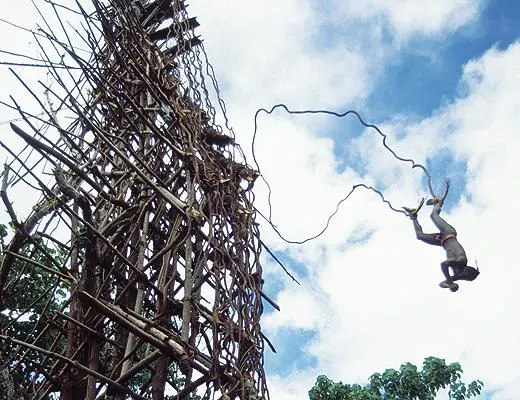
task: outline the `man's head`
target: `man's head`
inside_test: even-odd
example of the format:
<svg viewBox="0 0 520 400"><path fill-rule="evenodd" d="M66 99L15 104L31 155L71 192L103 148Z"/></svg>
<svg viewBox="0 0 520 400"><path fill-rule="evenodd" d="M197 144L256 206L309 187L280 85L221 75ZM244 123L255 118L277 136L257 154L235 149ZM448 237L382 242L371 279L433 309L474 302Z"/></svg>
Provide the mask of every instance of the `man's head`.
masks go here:
<svg viewBox="0 0 520 400"><path fill-rule="evenodd" d="M466 266L463 271L464 280L472 281L476 279L479 276L480 272L479 270L470 266Z"/></svg>

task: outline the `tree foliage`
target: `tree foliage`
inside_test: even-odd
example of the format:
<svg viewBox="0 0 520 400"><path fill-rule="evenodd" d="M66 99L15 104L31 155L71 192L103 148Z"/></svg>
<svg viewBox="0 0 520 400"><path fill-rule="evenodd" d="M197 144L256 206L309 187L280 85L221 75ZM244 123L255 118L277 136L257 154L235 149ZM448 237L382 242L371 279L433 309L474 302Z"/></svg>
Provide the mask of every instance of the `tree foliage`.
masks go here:
<svg viewBox="0 0 520 400"><path fill-rule="evenodd" d="M62 310L65 305L65 300L68 289L67 285L57 280L55 276L46 272L43 268L53 269L49 257L60 263L66 257L63 249L49 247L42 239L35 239L39 246L28 244L21 249L20 254L25 259L17 259L9 276L9 280L15 280L19 283L13 286L5 300L4 309L0 314L0 329L3 334L12 338L32 342L42 347L48 347L56 339L50 331L45 330L45 325L41 322L46 318L51 318L54 312ZM34 380L35 374L44 362L51 363L44 355L36 354L32 363L17 363L10 359L7 354L11 351L12 343L3 343L0 353L0 362L3 367L0 377L0 398L25 398ZM0 223L0 245L3 249L0 253L0 262L5 255L3 247L5 238L8 234L8 227Z"/></svg>
<svg viewBox="0 0 520 400"><path fill-rule="evenodd" d="M448 388L449 400L465 400L480 394L484 382L477 380L466 385L461 379L463 370L458 362L446 364L445 360L434 357L429 357L424 360L422 371L409 362L402 364L399 370L388 369L381 373L372 374L367 385L335 383L324 375L318 376L315 386L309 392L309 400L434 400L439 390Z"/></svg>

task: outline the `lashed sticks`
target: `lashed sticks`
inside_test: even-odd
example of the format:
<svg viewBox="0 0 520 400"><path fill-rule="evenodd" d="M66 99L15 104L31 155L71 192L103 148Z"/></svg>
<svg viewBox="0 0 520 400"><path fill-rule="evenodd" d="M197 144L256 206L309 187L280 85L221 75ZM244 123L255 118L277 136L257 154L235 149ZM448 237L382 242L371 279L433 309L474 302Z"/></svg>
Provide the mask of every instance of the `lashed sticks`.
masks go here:
<svg viewBox="0 0 520 400"><path fill-rule="evenodd" d="M262 362L265 340L260 327L262 296L277 309L277 305L262 292L261 243L250 191L258 173L233 156L234 136L214 123L216 112L209 100L206 71L210 71L199 39L193 32L199 22L187 15L186 4L179 0L93 0L88 4L42 0L38 3L46 28L34 33L41 52L35 62L46 65L54 83L42 85L43 101L35 87L17 76L44 111L37 116L25 111L15 100L11 107L19 111L24 122L10 127L28 146L23 154L14 154L7 167L25 171L13 188L5 177L1 196L8 205L8 192L22 187L42 199L29 219L17 218L13 206L10 213L16 229L13 240L0 257L0 292L4 297L4 309L14 312L24 283L32 282L41 291L22 313L30 329L9 318L1 321L0 369L7 368L11 378L24 383L17 395L39 400L54 392L62 399L97 398L103 393L110 399L139 398L162 398L166 392L186 399L189 394L246 399L268 398ZM79 24L71 26L64 21L80 17ZM64 117L72 118L72 124L64 126ZM46 10L55 14L53 23Z"/></svg>

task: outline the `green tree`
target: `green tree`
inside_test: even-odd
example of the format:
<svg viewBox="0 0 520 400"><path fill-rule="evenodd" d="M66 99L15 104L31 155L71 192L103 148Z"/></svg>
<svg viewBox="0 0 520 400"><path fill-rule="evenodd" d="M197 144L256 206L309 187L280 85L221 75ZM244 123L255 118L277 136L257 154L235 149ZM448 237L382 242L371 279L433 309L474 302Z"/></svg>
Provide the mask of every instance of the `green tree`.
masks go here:
<svg viewBox="0 0 520 400"><path fill-rule="evenodd" d="M62 310L68 287L42 268L52 269L53 265L49 262L49 256L61 263L64 259L66 254L63 250L49 247L40 239L35 239L39 246L28 244L24 245L19 252L20 258L16 258L9 274L9 280L16 281L5 300L4 309L0 314L0 329L2 334L12 338L30 342L42 347L49 347L55 338L51 332L45 330L45 324L46 318L51 318L54 312ZM10 358L15 346L9 342L4 342L0 349L0 364L4 367L0 372L0 399L8 399L29 398L27 392L31 390L30 385L39 368L45 363L49 363L53 360L44 361L45 357L35 353L30 361L18 362ZM5 255L4 241L8 234L8 226L0 223L0 263Z"/></svg>
<svg viewBox="0 0 520 400"><path fill-rule="evenodd" d="M445 360L434 357L429 357L424 360L422 370L418 370L417 366L410 363L403 363L399 370L389 369L381 373L372 374L367 385L335 383L324 375L318 376L315 386L309 392L309 400L434 400L438 392L442 389L448 388L449 400L465 400L480 394L484 382L477 380L466 385L461 379L462 369L459 363L446 364Z"/></svg>

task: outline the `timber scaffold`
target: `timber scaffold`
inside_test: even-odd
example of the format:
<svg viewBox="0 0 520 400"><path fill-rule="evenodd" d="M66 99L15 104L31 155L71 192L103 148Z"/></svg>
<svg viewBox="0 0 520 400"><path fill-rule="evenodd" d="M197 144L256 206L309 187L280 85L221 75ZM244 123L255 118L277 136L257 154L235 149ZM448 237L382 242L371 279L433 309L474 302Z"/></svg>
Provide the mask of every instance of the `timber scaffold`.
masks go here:
<svg viewBox="0 0 520 400"><path fill-rule="evenodd" d="M259 173L248 166L231 129L219 125L211 97L226 115L201 39L193 33L199 22L188 14L185 2L178 0L133 1L127 0L54 1L38 0L57 16L57 24L48 23L33 33L42 58L34 63L46 67L53 84L41 83L41 92L27 84L16 69L12 71L39 105L41 113L27 112L15 99L2 105L18 110L21 122L11 123L12 131L26 146L17 152L1 137L1 146L11 155L0 180L2 201L9 215L13 235L1 246L0 267L0 379L13 398L74 400L79 399L268 399L263 366L264 345L270 344L261 331L262 300L278 308L262 291L261 244L251 189ZM19 217L12 193L22 188L36 203L26 218ZM40 286L29 291L35 281Z"/></svg>

